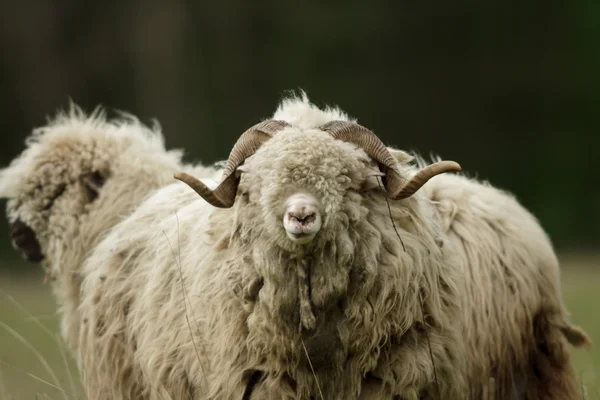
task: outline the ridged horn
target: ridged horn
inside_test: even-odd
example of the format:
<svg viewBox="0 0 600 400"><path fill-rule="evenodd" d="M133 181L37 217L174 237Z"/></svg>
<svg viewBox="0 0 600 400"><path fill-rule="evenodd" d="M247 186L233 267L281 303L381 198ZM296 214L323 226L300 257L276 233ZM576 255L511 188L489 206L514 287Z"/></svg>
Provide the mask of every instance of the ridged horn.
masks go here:
<svg viewBox="0 0 600 400"><path fill-rule="evenodd" d="M205 200L212 205L219 208L228 208L234 205L239 179L235 173L237 168L249 157L255 153L262 144L268 140L278 131L290 125L286 122L277 120L266 120L252 127L243 133L237 141L232 149L223 172L221 182L213 191L198 179L184 172L175 173L175 178L185 183L198 193Z"/></svg>
<svg viewBox="0 0 600 400"><path fill-rule="evenodd" d="M347 121L331 121L317 128L329 133L336 139L352 143L362 148L370 157L378 162L380 170L386 174L382 179L389 197L393 199L402 199L410 197L420 189L428 180L437 175L447 172L456 172L461 171L460 165L453 161L445 161L437 162L426 167L421 170L410 179L406 179L401 176L397 168L397 162L380 139L370 130L356 123Z"/></svg>
<svg viewBox="0 0 600 400"><path fill-rule="evenodd" d="M401 199L409 197L415 193L433 177L448 172L461 172L461 167L456 161L440 161L427 166L420 170L401 187L396 194L391 197L395 199Z"/></svg>

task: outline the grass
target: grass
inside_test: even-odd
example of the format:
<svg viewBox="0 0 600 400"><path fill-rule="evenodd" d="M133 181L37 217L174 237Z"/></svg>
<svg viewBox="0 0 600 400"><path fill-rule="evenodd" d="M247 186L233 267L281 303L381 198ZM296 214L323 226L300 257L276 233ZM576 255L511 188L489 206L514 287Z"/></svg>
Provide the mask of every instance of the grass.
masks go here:
<svg viewBox="0 0 600 400"><path fill-rule="evenodd" d="M600 272L600 257L580 256L562 257L563 264L562 275L562 288L563 298L571 315L571 321L584 329L594 344L590 350L580 349L571 352L572 354L576 373L587 390L590 399L600 399Z"/></svg>
<svg viewBox="0 0 600 400"><path fill-rule="evenodd" d="M83 391L73 358L58 335L59 327L55 304L49 285L43 285L43 275L41 271L33 277L2 275L0 281L0 400L41 399L65 399L84 398ZM76 397L67 395L63 391L73 393Z"/></svg>
<svg viewBox="0 0 600 400"><path fill-rule="evenodd" d="M66 348L57 343L59 329L55 303L48 285L43 285L43 273L39 271L29 276L17 275L0 275L0 400L43 399L85 399L79 379L76 366ZM596 345L590 350L576 350L572 351L576 371L587 391L590 399L600 399L600 308L600 256L589 257L579 256L561 257L563 267L562 285L563 297L572 316L572 321L584 329Z"/></svg>

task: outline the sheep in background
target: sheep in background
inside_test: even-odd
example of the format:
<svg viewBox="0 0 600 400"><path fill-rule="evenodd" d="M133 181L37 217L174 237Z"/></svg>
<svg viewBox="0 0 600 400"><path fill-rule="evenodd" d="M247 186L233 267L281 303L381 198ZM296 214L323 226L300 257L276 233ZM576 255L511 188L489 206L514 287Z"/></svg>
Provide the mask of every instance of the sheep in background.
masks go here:
<svg viewBox="0 0 600 400"><path fill-rule="evenodd" d="M118 224L96 248L83 267L82 322L79 350L90 400L102 398L290 399L295 398L362 399L473 398L569 399L578 397L565 344L586 345L587 337L569 323L558 290L558 266L549 240L534 218L506 193L460 176L441 175L419 190L431 176L458 168L454 163L433 164L417 171L405 153L386 148L368 129L358 126L338 109L318 110L306 98L285 100L272 118L246 131L233 149L219 187L212 191L188 175L178 175L207 201L196 199L178 183L161 189Z"/></svg>
<svg viewBox="0 0 600 400"><path fill-rule="evenodd" d="M143 203L99 244L83 266L82 273L85 277L82 289L82 325L78 358L83 371L83 381L88 400L113 399L204 399L208 385L206 381L209 365L202 338L195 337L204 325L207 310L193 300L196 296L195 287L202 288L208 283L197 282L200 277L193 261L188 259L191 254L201 257L205 252L201 243L208 221L210 206L181 183L174 183L157 191ZM157 247L153 249L149 243L155 243Z"/></svg>
<svg viewBox="0 0 600 400"><path fill-rule="evenodd" d="M27 140L27 149L6 168L0 171L0 197L8 199L7 210L14 245L29 261L42 262L52 285L61 316L61 332L71 348L76 345L80 323L78 312L81 277L79 268L83 261L110 228L123 218L154 190L172 182L172 174L182 168L217 179L218 171L213 168L185 166L181 163L181 151L165 151L163 138L158 125L151 129L143 125L134 116L126 115L114 120L107 120L99 108L88 116L73 104L68 112L60 112L46 126L36 129Z"/></svg>

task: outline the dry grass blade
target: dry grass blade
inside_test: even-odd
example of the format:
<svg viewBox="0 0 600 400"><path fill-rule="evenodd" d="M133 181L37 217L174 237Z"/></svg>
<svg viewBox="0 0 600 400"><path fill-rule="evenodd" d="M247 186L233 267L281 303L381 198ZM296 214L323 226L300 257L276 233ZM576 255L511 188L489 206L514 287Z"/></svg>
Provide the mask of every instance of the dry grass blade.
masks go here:
<svg viewBox="0 0 600 400"><path fill-rule="evenodd" d="M63 363L64 363L66 372L69 380L70 388L73 393L77 393L75 386L73 375L69 366L69 365L64 347L64 346L59 345L59 350ZM59 338L55 335L55 338L57 342L59 342Z"/></svg>
<svg viewBox="0 0 600 400"><path fill-rule="evenodd" d="M314 378L320 395L321 400L324 400L324 397L320 387L320 385L314 369L307 350L304 342L302 338L300 338L303 349L308 361Z"/></svg>
<svg viewBox="0 0 600 400"><path fill-rule="evenodd" d="M436 389L438 394L438 398L441 399L441 395L435 362L429 337L428 332L427 324L426 324L424 312L423 300L419 295L419 301L422 317L425 335L428 347L430 357L432 364Z"/></svg>
<svg viewBox="0 0 600 400"><path fill-rule="evenodd" d="M76 393L75 385L72 373L67 360L64 347L64 344L60 338L52 332L43 324L41 322L38 317L33 315L21 304L12 296L7 293L3 290L0 290L1 293L16 307L23 313L28 316L28 320L32 321L37 325L50 337L51 337L58 347L68 376L71 389L73 393Z"/></svg>
<svg viewBox="0 0 600 400"><path fill-rule="evenodd" d="M177 224L177 229L178 251L178 265L180 277L181 282L184 295L184 302L187 298L187 301L191 310L194 321L196 324L196 328L199 333L201 330L196 316L193 308L188 294L183 282L183 276L181 264L181 249L180 226L180 221L177 213L175 213ZM205 379L206 379L206 375L202 361L200 359L200 366ZM203 342L199 344L203 347ZM187 307L186 312L187 314Z"/></svg>
<svg viewBox="0 0 600 400"><path fill-rule="evenodd" d="M35 322L40 328L57 342L57 344L62 345L62 343L56 339L54 333L50 331L47 327L40 322L38 318L34 316L23 306L12 296L7 293L3 290L0 289L0 293L1 293L16 307L23 313L27 315L29 319Z"/></svg>
<svg viewBox="0 0 600 400"><path fill-rule="evenodd" d="M583 379L580 380L581 388L581 392L582 398L583 400L587 400L589 397L586 390L585 386L583 382Z"/></svg>
<svg viewBox="0 0 600 400"><path fill-rule="evenodd" d="M30 377L31 378L62 392L66 399L72 398L82 400L82 399L75 394L69 392L58 386L22 369L8 363L0 359L0 364L4 364Z"/></svg>
<svg viewBox="0 0 600 400"><path fill-rule="evenodd" d="M2 371L2 367L0 364L0 394L2 395L2 399L8 399L8 397L4 383Z"/></svg>
<svg viewBox="0 0 600 400"><path fill-rule="evenodd" d="M0 326L2 327L10 334L28 348L38 359L42 365L47 371L53 380L58 389L60 384L58 379L50 367L46 360L38 350L34 347L21 335L5 323L0 321ZM67 392L62 389L64 394L68 393ZM68 398L65 394L65 399L68 400Z"/></svg>
<svg viewBox="0 0 600 400"><path fill-rule="evenodd" d="M40 321L40 322L44 319L46 319L51 320L56 318L57 314L58 313L54 313L50 314L40 315L37 316L31 315L23 320L26 322L33 322Z"/></svg>
<svg viewBox="0 0 600 400"><path fill-rule="evenodd" d="M419 301L423 322L424 330L429 352L430 357L432 364L436 389L438 393L438 398L441 398L441 394L437 374L435 362L429 337L428 333L428 329L425 320L424 311L423 300L419 295ZM392 214L391 207L389 201L387 197L385 197L386 202L391 222L395 232L401 243L404 251L407 252L403 241L398 231L394 220ZM382 187L381 181L382 180L378 179L378 183L380 187Z"/></svg>
<svg viewBox="0 0 600 400"><path fill-rule="evenodd" d="M179 270L180 277L180 281L184 298L184 307L186 320L194 348L204 379L206 379L206 373L204 369L203 362L198 350L194 336L194 334L189 317L188 306L188 302L193 312L193 308L191 305L187 291L185 287L182 269L181 264L181 258L180 245L179 248L179 260L176 255L173 247L165 231L163 229L163 233L168 243ZM178 242L180 241L179 236L179 219L177 214L175 214L177 221ZM196 324L196 329L200 330L196 319L194 317Z"/></svg>
<svg viewBox="0 0 600 400"><path fill-rule="evenodd" d="M405 251L406 253L406 248L404 243L399 233L394 220L392 216L391 206L389 200L386 196L384 196L387 206L390 218L390 220L392 223L393 228L402 245L404 253ZM384 190L382 185L381 178L377 178L379 179L377 181L380 188L380 189Z"/></svg>

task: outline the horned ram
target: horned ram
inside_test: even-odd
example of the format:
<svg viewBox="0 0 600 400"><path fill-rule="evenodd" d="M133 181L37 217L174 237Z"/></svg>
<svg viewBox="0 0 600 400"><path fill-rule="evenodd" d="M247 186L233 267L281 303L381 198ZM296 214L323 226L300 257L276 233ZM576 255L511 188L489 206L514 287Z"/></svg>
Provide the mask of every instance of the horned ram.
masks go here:
<svg viewBox="0 0 600 400"><path fill-rule="evenodd" d="M449 161L415 165L405 152L385 147L377 136L336 108L318 109L304 97L284 100L273 117L243 132L231 152L218 187L212 189L186 172L175 175L203 198L194 199L192 190L182 196L180 183L161 189L111 232L84 264L81 311L83 319L79 348L90 398L169 398L378 399L463 399L468 398L577 399L577 387L567 351L567 342L579 346L589 343L583 331L571 325L560 296L557 259L548 238L534 217L509 194L458 174L459 164Z"/></svg>

